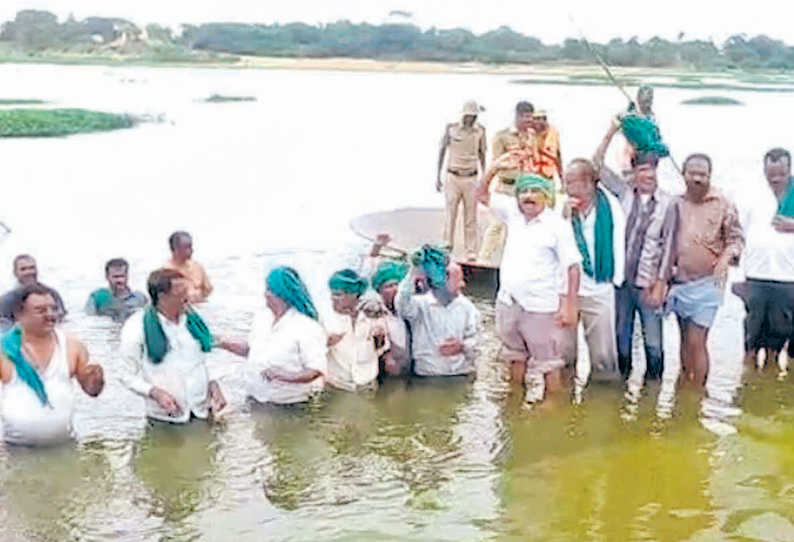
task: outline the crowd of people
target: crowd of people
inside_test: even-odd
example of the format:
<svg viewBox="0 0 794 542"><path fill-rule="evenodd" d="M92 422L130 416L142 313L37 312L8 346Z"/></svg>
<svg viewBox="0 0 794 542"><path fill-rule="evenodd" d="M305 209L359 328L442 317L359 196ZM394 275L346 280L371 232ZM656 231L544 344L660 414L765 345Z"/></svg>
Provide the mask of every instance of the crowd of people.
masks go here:
<svg viewBox="0 0 794 542"><path fill-rule="evenodd" d="M711 182L712 162L706 154L690 154L680 168L687 189L681 194L670 194L658 187L657 166L668 155L659 138L641 138L625 119L654 128L651 90L643 86L638 95L637 108L616 117L591 159L577 158L563 166L559 132L527 101L517 103L514 124L496 134L489 163L485 130L476 120L483 108L472 102L465 104L460 122L447 126L439 153L437 188L446 192L445 244L419 246L409 259L389 259L379 254L391 239L381 234L361 269L341 269L328 279L332 310L321 317L302 277L291 267L275 267L264 278L265 309L254 318L248 340L214 335L197 310L214 291L205 269L193 259L193 240L188 232L177 231L167 240L173 257L148 276L146 293L134 291L128 285L129 263L120 257L105 263L107 286L90 293L84 312L123 322L119 352L123 365L122 384L144 399L148 418L173 423L215 417L227 407L224 391L207 370L206 355L217 348L242 356L246 396L255 401L282 405L308 401L327 386L351 393L371 390L385 377L473 377L481 332L480 312L464 294L463 267L452 257L458 206L464 205L463 264L482 262L501 251L500 284L496 299L496 331L510 378L523 387L526 405L536 405L571 386L570 394L578 404L590 379L625 382L633 369L634 320L639 317L646 361L645 380L660 380L667 362L681 363L681 382L703 388L709 374L708 334L724 296L728 269L744 258L747 280L732 288L746 303L745 342L748 364L785 358L784 348L794 332L794 181L791 177L791 154L774 148L762 158L766 181L762 203L742 212ZM92 397L103 392L105 373L80 340L58 329L67 312L59 293L39 281L35 258L21 254L12 263L18 286L0 298L0 389L3 399L0 411L6 442L38 445L65 438L71 433L72 378ZM673 312L681 332L680 354L664 351L663 318ZM626 163L616 172L605 165L606 151L622 133ZM480 239L476 206L485 206L493 216ZM582 324L588 356L578 356L577 327Z"/></svg>

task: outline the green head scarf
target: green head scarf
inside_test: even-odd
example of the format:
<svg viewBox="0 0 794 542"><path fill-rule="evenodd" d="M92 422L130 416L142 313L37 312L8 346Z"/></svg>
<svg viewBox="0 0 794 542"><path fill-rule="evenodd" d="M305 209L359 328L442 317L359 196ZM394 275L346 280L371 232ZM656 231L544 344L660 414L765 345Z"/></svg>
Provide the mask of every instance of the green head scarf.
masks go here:
<svg viewBox="0 0 794 542"><path fill-rule="evenodd" d="M333 274L328 283L329 287L332 292L339 291L357 296L361 296L367 289L367 281L351 269L344 269Z"/></svg>
<svg viewBox="0 0 794 542"><path fill-rule="evenodd" d="M415 267L419 267L423 269L427 277L428 283L431 288L442 289L446 287L446 269L450 261L449 255L446 250L426 244L421 248L413 253L412 262Z"/></svg>
<svg viewBox="0 0 794 542"><path fill-rule="evenodd" d="M518 196L531 190L537 190L541 192L547 200L548 204L553 206L555 201L555 188L554 181L543 176L535 174L526 174L519 177L516 181L516 195Z"/></svg>
<svg viewBox="0 0 794 542"><path fill-rule="evenodd" d="M290 306L294 308L299 312L315 320L319 318L318 313L311 299L306 286L298 274L296 270L290 267L283 266L272 269L265 279L266 288L273 294L283 300Z"/></svg>
<svg viewBox="0 0 794 542"><path fill-rule="evenodd" d="M408 269L408 265L402 262L388 260L381 263L377 269L371 280L372 287L376 292L384 285L391 282L400 282L407 275Z"/></svg>

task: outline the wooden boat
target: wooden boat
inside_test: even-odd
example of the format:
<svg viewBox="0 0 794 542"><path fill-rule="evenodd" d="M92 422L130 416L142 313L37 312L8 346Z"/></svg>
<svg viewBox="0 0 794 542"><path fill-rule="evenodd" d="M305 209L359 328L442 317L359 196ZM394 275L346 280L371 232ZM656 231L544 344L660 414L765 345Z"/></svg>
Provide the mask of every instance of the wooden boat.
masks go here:
<svg viewBox="0 0 794 542"><path fill-rule="evenodd" d="M444 208L403 208L394 210L371 213L357 217L350 224L353 231L363 238L373 242L378 235L384 233L391 237L391 242L384 250L384 254L409 255L416 249L424 244L443 244ZM494 298L498 287L498 270L502 252L496 254L492 261L467 261L463 251L463 235L462 212L459 212L455 241L453 247L452 258L462 266L466 283L467 293L479 296ZM478 211L478 226L480 240L486 226L493 217L487 210L481 207Z"/></svg>

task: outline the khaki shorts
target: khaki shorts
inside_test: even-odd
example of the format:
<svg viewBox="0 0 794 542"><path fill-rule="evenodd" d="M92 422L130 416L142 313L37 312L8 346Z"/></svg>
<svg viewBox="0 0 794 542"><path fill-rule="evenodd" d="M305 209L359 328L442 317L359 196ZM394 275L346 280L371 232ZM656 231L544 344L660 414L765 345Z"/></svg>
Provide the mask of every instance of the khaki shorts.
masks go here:
<svg viewBox="0 0 794 542"><path fill-rule="evenodd" d="M535 371L546 373L562 368L564 364L563 350L565 342L564 329L556 322L554 313L541 313L525 311L516 301L511 306L501 302L497 302L496 311L496 323L497 333L503 344L502 349L502 357L506 360L513 362L529 359L528 365Z"/></svg>

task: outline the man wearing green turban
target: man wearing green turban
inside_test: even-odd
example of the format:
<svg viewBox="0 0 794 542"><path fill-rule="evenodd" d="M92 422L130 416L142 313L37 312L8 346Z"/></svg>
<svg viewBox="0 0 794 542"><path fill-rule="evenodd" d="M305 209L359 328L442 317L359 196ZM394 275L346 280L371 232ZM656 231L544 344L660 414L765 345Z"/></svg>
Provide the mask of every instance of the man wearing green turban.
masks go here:
<svg viewBox="0 0 794 542"><path fill-rule="evenodd" d="M446 376L467 375L475 373L476 348L479 339L480 321L479 312L471 301L461 293L464 282L460 265L450 261L446 251L427 245L414 253L412 271L400 284L395 302L398 315L410 323L412 338L412 353L414 360L414 373L421 376ZM415 281L418 272L426 275L431 291L415 296Z"/></svg>
<svg viewBox="0 0 794 542"><path fill-rule="evenodd" d="M387 260L380 263L371 280L372 287L379 296L383 306L382 316L385 322L387 338L391 348L382 356L383 368L386 374L397 376L410 371L410 351L408 343L408 331L405 320L398 316L395 305L395 300L399 284L408 275L409 267L405 262L399 261Z"/></svg>
<svg viewBox="0 0 794 542"><path fill-rule="evenodd" d="M525 401L529 406L545 399L548 393L561 390L564 364L563 349L565 342L565 328L571 328L576 322L581 257L577 250L570 226L560 216L549 209L555 192L552 181L538 175L529 174L517 178L517 197L488 192L488 184L494 175L485 175L479 188L480 200L506 225L507 235L500 271L500 288L497 295L496 314L497 333L502 343L500 357L510 364L510 373L513 381L526 387ZM563 289L562 276L567 276L567 291ZM508 161L510 157L498 160Z"/></svg>
<svg viewBox="0 0 794 542"><path fill-rule="evenodd" d="M324 389L324 376L327 372L327 340L325 332L318 321L318 314L307 288L297 271L290 267L283 266L272 269L267 275L265 281L265 298L267 310L259 312L254 319L248 341L220 340L219 346L249 360L242 372L247 396L261 403L290 404L305 402Z"/></svg>
<svg viewBox="0 0 794 542"><path fill-rule="evenodd" d="M333 311L322 321L328 335L328 383L337 388L352 392L370 388L376 384L379 373L379 358L389 347L384 323L381 318L371 318L361 308L361 298L368 286L368 281L350 269L344 269L333 274L329 281Z"/></svg>

